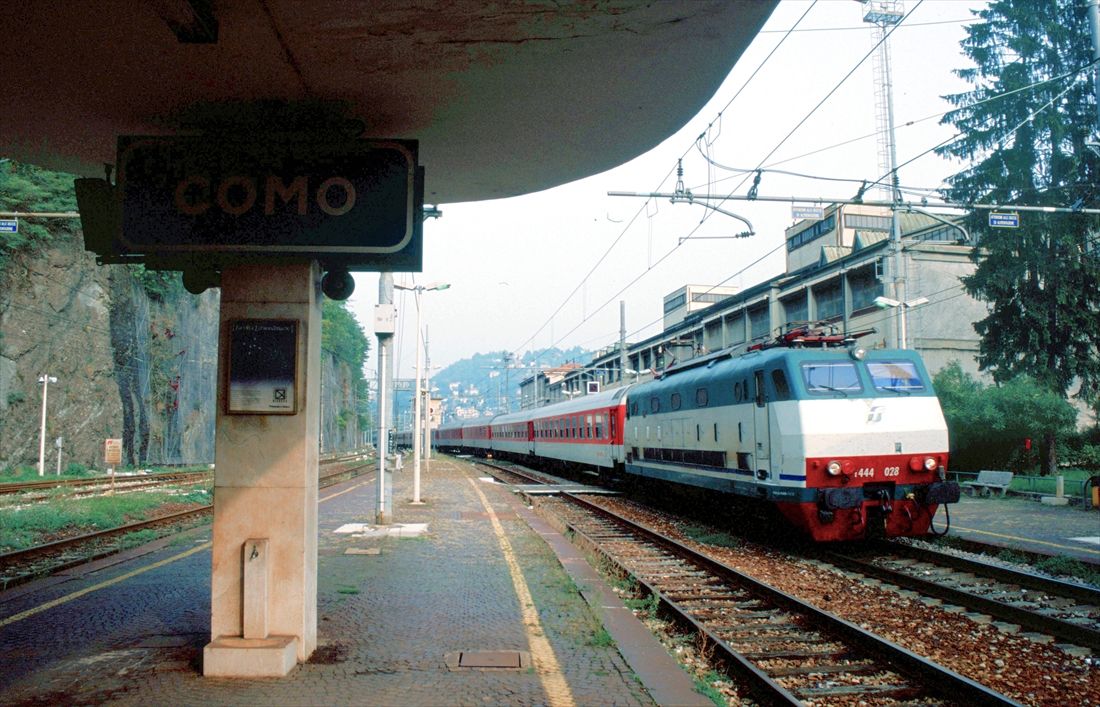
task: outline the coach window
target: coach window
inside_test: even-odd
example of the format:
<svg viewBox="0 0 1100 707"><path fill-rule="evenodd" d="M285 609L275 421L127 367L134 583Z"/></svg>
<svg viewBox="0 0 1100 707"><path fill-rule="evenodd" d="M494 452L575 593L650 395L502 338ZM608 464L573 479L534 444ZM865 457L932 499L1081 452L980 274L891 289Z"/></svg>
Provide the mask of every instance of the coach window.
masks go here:
<svg viewBox="0 0 1100 707"><path fill-rule="evenodd" d="M681 396L679 392L673 392L670 397L670 406L672 410L679 410L681 407Z"/></svg>
<svg viewBox="0 0 1100 707"><path fill-rule="evenodd" d="M595 415L595 436L599 439L603 439L604 435L603 422L603 415Z"/></svg>
<svg viewBox="0 0 1100 707"><path fill-rule="evenodd" d="M784 371L780 369L776 369L771 372L772 383L776 393L776 400L785 400L790 399L790 392L788 382Z"/></svg>
<svg viewBox="0 0 1100 707"><path fill-rule="evenodd" d="M593 416L587 415L585 422L585 437L589 439L593 437Z"/></svg>
<svg viewBox="0 0 1100 707"><path fill-rule="evenodd" d="M707 407L709 400L708 392L706 388L698 388L696 391L696 405L699 407Z"/></svg>

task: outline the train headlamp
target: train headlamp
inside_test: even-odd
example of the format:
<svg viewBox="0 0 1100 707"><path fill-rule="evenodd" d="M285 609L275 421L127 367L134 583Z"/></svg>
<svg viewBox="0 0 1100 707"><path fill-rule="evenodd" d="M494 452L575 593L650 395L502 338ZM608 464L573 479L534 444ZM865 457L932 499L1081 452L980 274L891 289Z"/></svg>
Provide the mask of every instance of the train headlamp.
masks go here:
<svg viewBox="0 0 1100 707"><path fill-rule="evenodd" d="M842 470L842 466L840 462L835 460L829 462L826 468L827 472L832 476L837 476L841 474Z"/></svg>
<svg viewBox="0 0 1100 707"><path fill-rule="evenodd" d="M931 456L925 458L923 465L925 470L930 472L935 470L938 466L938 462L936 458Z"/></svg>

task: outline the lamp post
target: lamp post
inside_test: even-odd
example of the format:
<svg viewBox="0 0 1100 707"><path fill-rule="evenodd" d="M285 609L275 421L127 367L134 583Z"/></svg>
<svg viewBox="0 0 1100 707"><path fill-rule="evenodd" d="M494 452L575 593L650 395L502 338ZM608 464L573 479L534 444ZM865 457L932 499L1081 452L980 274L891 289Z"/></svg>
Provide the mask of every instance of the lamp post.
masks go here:
<svg viewBox="0 0 1100 707"><path fill-rule="evenodd" d="M38 468L38 476L44 476L45 450L46 424L48 386L51 383L57 383L58 378L43 374L38 377L38 382L43 384L41 421L40 434L40 450Z"/></svg>
<svg viewBox="0 0 1100 707"><path fill-rule="evenodd" d="M422 383L422 365L421 320L423 311L421 294L426 291L438 291L448 289L451 285L444 283L433 283L429 285L408 286L395 284L393 288L414 292L417 313L415 350L416 348L415 367L413 429L413 504L420 504L421 439L422 419Z"/></svg>
<svg viewBox="0 0 1100 707"><path fill-rule="evenodd" d="M928 303L929 301L927 297L921 297L907 301L901 301L883 296L875 297L874 304L881 309L886 309L897 308L899 314L898 347L902 349L907 348L907 313L909 309Z"/></svg>

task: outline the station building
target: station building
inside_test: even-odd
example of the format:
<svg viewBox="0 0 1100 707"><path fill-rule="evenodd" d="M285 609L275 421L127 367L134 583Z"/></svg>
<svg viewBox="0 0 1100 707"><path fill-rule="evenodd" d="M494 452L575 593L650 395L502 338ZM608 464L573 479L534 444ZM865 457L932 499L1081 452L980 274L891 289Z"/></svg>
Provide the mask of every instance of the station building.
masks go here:
<svg viewBox="0 0 1100 707"><path fill-rule="evenodd" d="M642 341L626 344L625 371L618 342L599 351L589 365L552 380L543 372L527 378L519 385L524 406L557 402L591 390L645 379L677 363L728 348L740 352L803 324L823 325L839 333L872 332L859 339L864 348L888 348L897 346L899 321L896 308L904 308L907 347L919 351L932 374L956 359L965 371L978 376L977 358L979 339L971 324L987 316L986 306L966 293L960 278L974 272L974 241L960 225L962 217L956 214L939 214L923 210L900 213L900 258L891 241L892 216L889 207L849 204L826 207L820 219L802 219L786 230L786 268L782 274L740 292L732 288L685 285L664 298L663 331ZM893 297L893 273L898 261L906 284L903 302Z"/></svg>

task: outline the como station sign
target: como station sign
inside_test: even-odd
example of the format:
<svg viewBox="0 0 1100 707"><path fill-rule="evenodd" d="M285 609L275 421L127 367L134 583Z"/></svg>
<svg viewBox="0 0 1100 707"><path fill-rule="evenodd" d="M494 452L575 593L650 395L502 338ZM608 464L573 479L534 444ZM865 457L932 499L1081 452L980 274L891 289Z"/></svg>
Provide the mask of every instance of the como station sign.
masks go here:
<svg viewBox="0 0 1100 707"><path fill-rule="evenodd" d="M214 261L309 258L354 270L420 270L422 257L423 170L417 165L417 141L356 139L329 141L313 138L212 138L200 136L146 137L119 137L116 200L119 206L118 229L112 247L126 260L135 255L152 262L191 257Z"/></svg>

